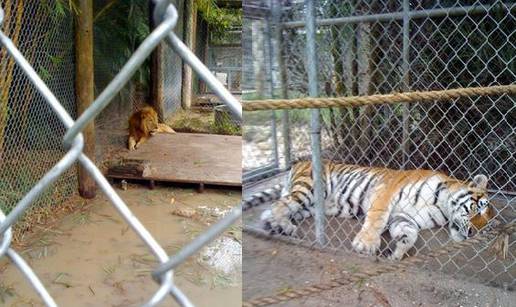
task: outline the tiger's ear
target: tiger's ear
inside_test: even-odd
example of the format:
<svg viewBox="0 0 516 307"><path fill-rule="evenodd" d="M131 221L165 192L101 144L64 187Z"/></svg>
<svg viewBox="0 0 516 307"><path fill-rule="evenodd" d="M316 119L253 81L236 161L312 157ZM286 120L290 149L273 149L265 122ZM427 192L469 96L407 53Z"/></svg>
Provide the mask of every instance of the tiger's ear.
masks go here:
<svg viewBox="0 0 516 307"><path fill-rule="evenodd" d="M484 190L487 189L487 185L488 179L486 175L480 174L474 177L472 181L469 185L469 187L480 189Z"/></svg>

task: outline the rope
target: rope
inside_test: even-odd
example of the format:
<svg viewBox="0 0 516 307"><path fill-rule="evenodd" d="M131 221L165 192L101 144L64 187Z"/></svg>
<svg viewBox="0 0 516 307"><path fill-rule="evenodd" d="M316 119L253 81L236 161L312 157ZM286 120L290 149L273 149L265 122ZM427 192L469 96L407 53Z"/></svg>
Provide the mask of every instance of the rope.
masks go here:
<svg viewBox="0 0 516 307"><path fill-rule="evenodd" d="M481 235L459 242L454 242L441 249L429 253L425 255L414 256L401 261L383 264L376 268L354 273L348 274L344 276L336 278L324 283L320 283L296 289L289 290L283 293L269 296L252 299L243 303L244 307L266 306L267 305L276 304L294 299L308 296L339 287L362 281L365 279L381 275L382 274L395 272L399 270L407 269L413 266L422 264L432 259L447 255L454 250L472 246L489 240L499 235L510 234L516 232L516 222L498 227Z"/></svg>
<svg viewBox="0 0 516 307"><path fill-rule="evenodd" d="M272 110L277 109L294 109L317 108L340 107L352 107L368 105L405 103L416 102L441 101L467 97L500 95L504 94L511 95L516 95L516 84L505 85L484 87L474 87L434 91L410 92L376 95L327 98L317 98L279 99L259 100L243 103L242 107L244 111Z"/></svg>

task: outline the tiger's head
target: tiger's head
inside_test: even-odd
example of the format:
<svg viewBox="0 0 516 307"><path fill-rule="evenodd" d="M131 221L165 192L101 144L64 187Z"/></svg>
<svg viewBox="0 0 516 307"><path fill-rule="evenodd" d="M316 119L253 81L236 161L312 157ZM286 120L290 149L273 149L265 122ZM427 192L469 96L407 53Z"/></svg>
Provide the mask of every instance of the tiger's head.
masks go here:
<svg viewBox="0 0 516 307"><path fill-rule="evenodd" d="M449 199L449 203L451 212L449 224L450 235L453 240L457 241L461 241L474 235L488 224L489 221L494 217L495 213L494 209L487 199L487 184L488 178L484 175L477 175L471 182L465 183L461 183L458 188L453 191Z"/></svg>

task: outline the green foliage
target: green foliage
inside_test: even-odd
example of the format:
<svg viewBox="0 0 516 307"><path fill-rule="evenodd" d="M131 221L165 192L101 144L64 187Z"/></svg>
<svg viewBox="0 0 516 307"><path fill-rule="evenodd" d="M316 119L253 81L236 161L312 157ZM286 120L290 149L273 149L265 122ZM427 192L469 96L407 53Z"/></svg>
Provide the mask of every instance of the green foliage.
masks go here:
<svg viewBox="0 0 516 307"><path fill-rule="evenodd" d="M227 31L233 28L241 28L242 24L242 9L224 8L218 6L215 0L194 0L198 10L203 18L210 27L212 38L218 41L228 41L230 33Z"/></svg>
<svg viewBox="0 0 516 307"><path fill-rule="evenodd" d="M102 0L94 0L94 51L96 75L100 75L100 79L105 80L111 80L126 62L141 43L150 33L148 14L148 1L142 0L129 0L125 1L115 0L107 2ZM139 87L144 88L148 87L149 73L149 58L147 58L145 64L141 66L132 79ZM103 87L106 84L97 84L97 86Z"/></svg>
<svg viewBox="0 0 516 307"><path fill-rule="evenodd" d="M229 115L227 117L222 120L218 121L214 121L212 125L213 126L212 131L212 133L224 135L242 135L242 131L241 126L238 125L234 123L231 119Z"/></svg>
<svg viewBox="0 0 516 307"><path fill-rule="evenodd" d="M75 1L71 0L44 0L40 2L49 14L50 18L54 18L61 19L68 17L72 12L75 16L79 14L79 10Z"/></svg>

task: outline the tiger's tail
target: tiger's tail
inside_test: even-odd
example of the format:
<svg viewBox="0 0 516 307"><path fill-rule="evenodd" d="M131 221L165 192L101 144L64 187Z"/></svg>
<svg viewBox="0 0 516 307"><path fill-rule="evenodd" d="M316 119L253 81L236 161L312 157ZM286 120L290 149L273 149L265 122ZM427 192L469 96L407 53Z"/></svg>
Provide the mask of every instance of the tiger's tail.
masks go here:
<svg viewBox="0 0 516 307"><path fill-rule="evenodd" d="M280 199L282 194L282 189L284 188L279 184L260 192L254 194L247 198L243 202L243 209L244 211L268 202L274 201Z"/></svg>

